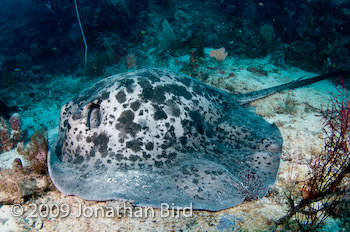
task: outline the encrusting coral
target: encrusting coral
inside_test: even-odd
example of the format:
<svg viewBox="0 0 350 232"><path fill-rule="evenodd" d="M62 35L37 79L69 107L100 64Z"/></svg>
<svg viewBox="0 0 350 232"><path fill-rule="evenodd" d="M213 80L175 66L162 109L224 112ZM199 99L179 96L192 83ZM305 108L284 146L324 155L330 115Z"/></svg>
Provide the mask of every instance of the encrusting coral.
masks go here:
<svg viewBox="0 0 350 232"><path fill-rule="evenodd" d="M18 113L14 113L11 117L8 122L2 117L1 116L0 123L0 153L6 152L11 150L15 148L19 142L23 141L23 139L21 127L21 121L20 117Z"/></svg>

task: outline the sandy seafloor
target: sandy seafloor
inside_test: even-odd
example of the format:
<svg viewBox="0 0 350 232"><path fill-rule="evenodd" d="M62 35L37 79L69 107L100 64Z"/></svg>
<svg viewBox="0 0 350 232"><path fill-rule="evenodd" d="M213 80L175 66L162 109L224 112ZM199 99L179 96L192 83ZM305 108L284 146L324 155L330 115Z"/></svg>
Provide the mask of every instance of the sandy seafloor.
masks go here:
<svg viewBox="0 0 350 232"><path fill-rule="evenodd" d="M256 109L256 113L262 116L265 120L278 126L284 138L282 158L276 182L271 195L262 199L251 202L245 202L229 209L217 212L195 211L192 217L161 217L159 209L155 209L155 216L142 218L126 216L111 218L107 216L77 217L79 204L94 209L98 207L116 206L119 202L98 202L86 201L74 196L66 196L54 190L26 202L22 206L24 210L22 216L16 217L11 214L11 205L0 205L0 231L270 231L273 227L273 221L278 219L285 214L287 209L283 197L284 186L293 178L302 180L308 170L306 165L311 156L312 152L320 151L323 147L321 118L317 116L322 106L330 105L331 93L337 93L336 87L331 81L326 80L295 90L284 91L250 104ZM197 68L209 73L207 83L225 90L233 90L238 93L254 91L281 84L303 77L312 77L319 74L307 72L295 67L281 68L271 64L268 57L261 59L246 59L230 58L222 62L218 62L209 57ZM56 77L56 81L43 84L34 84L28 88L37 91L37 101L26 103L34 105L20 114L23 120L23 127L28 128L31 134L41 123L49 129L49 135L51 139L58 129L60 107L82 89L91 86L94 80L90 80L69 76ZM39 205L68 204L70 208L70 215L64 218L44 217L30 217L30 213L34 213L32 204ZM0 167L11 167L12 161L18 155L15 150L8 153L0 155ZM339 221L329 218L327 222L329 231L340 231ZM246 69L250 67L261 69L267 72L268 76L261 76ZM179 60L188 61L190 57L184 57ZM179 69L178 63L175 67L170 64L170 68ZM292 103L287 106L286 101Z"/></svg>

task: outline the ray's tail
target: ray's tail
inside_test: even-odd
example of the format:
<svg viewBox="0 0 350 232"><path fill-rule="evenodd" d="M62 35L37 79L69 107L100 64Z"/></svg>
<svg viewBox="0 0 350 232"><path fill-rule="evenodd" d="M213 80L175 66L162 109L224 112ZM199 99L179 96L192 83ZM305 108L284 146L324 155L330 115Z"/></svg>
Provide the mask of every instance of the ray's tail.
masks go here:
<svg viewBox="0 0 350 232"><path fill-rule="evenodd" d="M269 96L278 92L280 92L286 89L293 89L297 88L330 78L334 78L342 76L344 78L350 78L350 71L337 71L314 77L303 80L299 79L288 83L269 88L244 94L237 94L236 97L237 97L236 101L241 105L249 104L251 102Z"/></svg>

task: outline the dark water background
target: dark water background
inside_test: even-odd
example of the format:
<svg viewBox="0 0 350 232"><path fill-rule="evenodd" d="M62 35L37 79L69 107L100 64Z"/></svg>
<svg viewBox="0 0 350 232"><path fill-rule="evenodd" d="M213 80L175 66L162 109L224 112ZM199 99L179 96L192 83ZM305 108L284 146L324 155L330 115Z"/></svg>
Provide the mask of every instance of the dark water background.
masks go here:
<svg viewBox="0 0 350 232"><path fill-rule="evenodd" d="M258 57L274 54L285 62L309 70L325 71L348 68L350 61L349 44L350 36L350 1L342 0L320 0L300 1L278 0L263 1L249 0L203 0L199 1L143 0L104 0L100 1L76 0L89 49L90 67L95 62L93 56L104 62L95 66L117 65L121 58L129 53L157 47L157 37L161 29L161 23L165 19L169 22L176 36L177 46L171 49L173 54L188 53L193 49L199 50L203 47L225 47L231 55L247 57ZM12 72L16 68L27 71L36 65L42 66L40 72L74 72L82 65L83 43L77 19L73 0L1 0L0 5L0 51L1 73ZM98 70L93 75L100 75L102 71ZM106 56L106 49L112 54Z"/></svg>

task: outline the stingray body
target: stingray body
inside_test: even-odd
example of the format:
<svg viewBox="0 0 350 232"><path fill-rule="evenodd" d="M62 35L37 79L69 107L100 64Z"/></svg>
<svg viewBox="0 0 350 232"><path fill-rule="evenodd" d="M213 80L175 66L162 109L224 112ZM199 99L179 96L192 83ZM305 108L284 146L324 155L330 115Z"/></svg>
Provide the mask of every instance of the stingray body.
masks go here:
<svg viewBox="0 0 350 232"><path fill-rule="evenodd" d="M278 128L240 105L247 102L254 95L234 95L218 90L182 74L162 69L142 69L134 72L119 74L106 78L80 94L62 108L60 126L57 141L49 153L48 162L49 174L56 187L62 192L68 195L76 195L87 200L111 200L115 199L130 200L141 206L161 207L161 203L183 207L192 205L193 209L202 209L215 211L235 206L245 199L242 189L248 183L241 183L241 175L249 171L259 177L261 185L257 194L260 198L265 195L268 189L275 181L279 165L283 139Z"/></svg>

